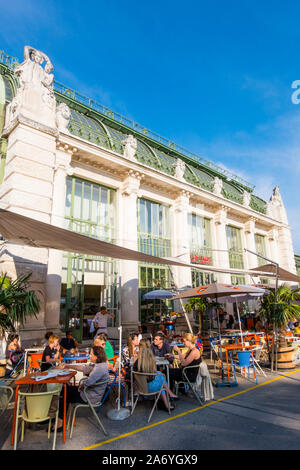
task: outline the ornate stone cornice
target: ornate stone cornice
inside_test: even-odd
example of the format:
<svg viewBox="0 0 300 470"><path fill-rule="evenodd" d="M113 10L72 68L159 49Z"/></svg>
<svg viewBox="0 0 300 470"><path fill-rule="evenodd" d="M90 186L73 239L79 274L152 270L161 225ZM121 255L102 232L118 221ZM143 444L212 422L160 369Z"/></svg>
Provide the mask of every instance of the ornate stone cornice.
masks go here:
<svg viewBox="0 0 300 470"><path fill-rule="evenodd" d="M2 137L6 137L16 128L18 124L21 124L26 125L34 129L38 130L55 137L58 137L59 133L57 129L38 122L27 117L21 114L18 114L15 119L11 121L7 127L3 129L2 136Z"/></svg>

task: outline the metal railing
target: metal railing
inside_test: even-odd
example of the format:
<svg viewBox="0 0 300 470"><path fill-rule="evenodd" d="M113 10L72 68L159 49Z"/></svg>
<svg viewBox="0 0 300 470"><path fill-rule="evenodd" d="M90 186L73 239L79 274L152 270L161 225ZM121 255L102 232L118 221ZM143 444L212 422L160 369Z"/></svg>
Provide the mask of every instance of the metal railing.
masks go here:
<svg viewBox="0 0 300 470"><path fill-rule="evenodd" d="M146 128L133 120L126 117L97 102L96 100L89 98L55 80L54 83L54 90L58 93L94 110L111 119L122 124L140 134L146 136L163 145L185 156L222 175L229 180L236 181L252 189L255 187L241 177L236 175L208 160L203 158L168 139ZM6 65L9 69L14 70L19 63L17 58L7 55L4 51L0 51L0 63Z"/></svg>

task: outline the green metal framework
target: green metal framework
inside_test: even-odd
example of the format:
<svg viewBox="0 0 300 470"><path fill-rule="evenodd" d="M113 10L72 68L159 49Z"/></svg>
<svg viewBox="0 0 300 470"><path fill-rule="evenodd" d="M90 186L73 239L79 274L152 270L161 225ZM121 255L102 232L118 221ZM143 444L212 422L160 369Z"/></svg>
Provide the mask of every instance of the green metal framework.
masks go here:
<svg viewBox="0 0 300 470"><path fill-rule="evenodd" d="M189 237L190 259L191 263L197 264L210 265L214 265L213 256L212 244L211 235L211 220L207 218L197 215L193 213L188 214Z"/></svg>
<svg viewBox="0 0 300 470"><path fill-rule="evenodd" d="M67 177L65 212L65 224L68 229L85 235L112 243L115 242L116 221L115 202L115 190L106 187L98 184L75 177ZM83 324L85 275L90 273L104 274L106 288L102 295L102 301L110 311L116 313L115 322L118 321L117 316L117 266L116 261L106 257L79 255L75 253L65 253L63 257L63 278L66 277L65 321L66 330L71 327L80 342L82 338Z"/></svg>
<svg viewBox="0 0 300 470"><path fill-rule="evenodd" d="M229 264L230 268L239 269L244 269L244 258L242 249L241 230L238 228L228 225L227 224L226 229L227 245L229 253Z"/></svg>

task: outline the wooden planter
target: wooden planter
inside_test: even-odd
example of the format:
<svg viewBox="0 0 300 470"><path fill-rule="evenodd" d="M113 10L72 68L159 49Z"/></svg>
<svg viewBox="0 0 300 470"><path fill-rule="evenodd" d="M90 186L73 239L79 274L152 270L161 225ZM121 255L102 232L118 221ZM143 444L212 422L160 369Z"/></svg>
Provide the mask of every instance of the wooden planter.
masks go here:
<svg viewBox="0 0 300 470"><path fill-rule="evenodd" d="M278 370L285 370L294 369L295 367L295 363L293 362L294 348L292 347L279 347L278 349L277 366Z"/></svg>
<svg viewBox="0 0 300 470"><path fill-rule="evenodd" d="M6 372L6 366L7 360L5 359L1 360L0 361L0 378L4 377Z"/></svg>

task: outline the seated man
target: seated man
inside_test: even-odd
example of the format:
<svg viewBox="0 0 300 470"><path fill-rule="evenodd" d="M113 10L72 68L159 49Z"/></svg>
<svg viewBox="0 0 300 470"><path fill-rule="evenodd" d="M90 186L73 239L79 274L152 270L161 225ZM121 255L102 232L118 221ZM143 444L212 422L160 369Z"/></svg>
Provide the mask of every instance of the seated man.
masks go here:
<svg viewBox="0 0 300 470"><path fill-rule="evenodd" d="M66 337L61 339L60 341L60 345L63 351L63 353L72 349L76 349L78 348L78 344L76 340L73 337L72 331L66 331Z"/></svg>
<svg viewBox="0 0 300 470"><path fill-rule="evenodd" d="M165 339L164 335L160 332L156 332L153 341L152 345L151 343L151 348L155 356L161 357L165 357L170 361L168 362L172 363L174 359L171 352L171 348L169 344Z"/></svg>

